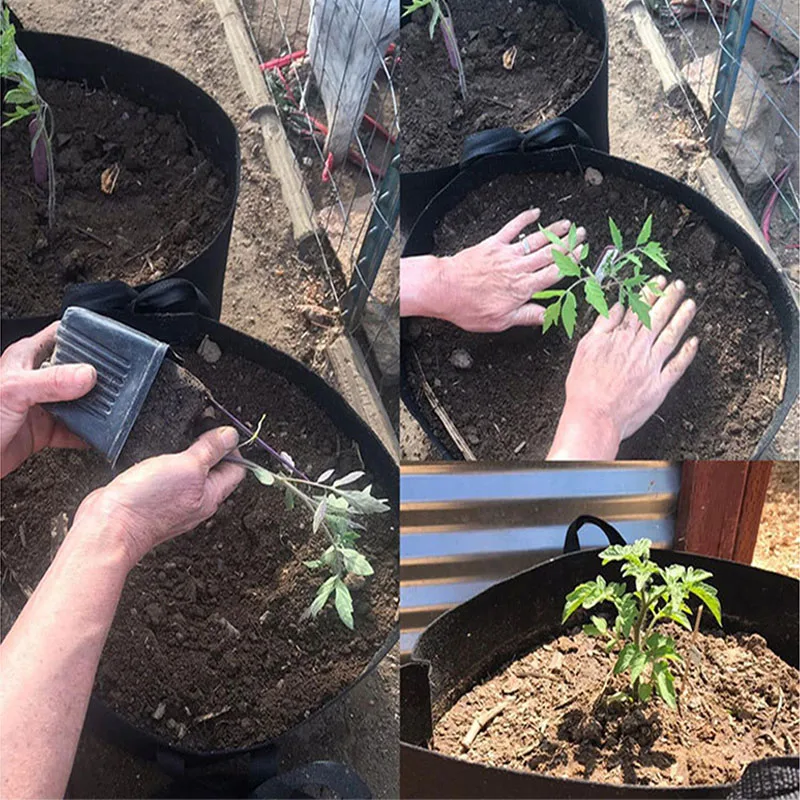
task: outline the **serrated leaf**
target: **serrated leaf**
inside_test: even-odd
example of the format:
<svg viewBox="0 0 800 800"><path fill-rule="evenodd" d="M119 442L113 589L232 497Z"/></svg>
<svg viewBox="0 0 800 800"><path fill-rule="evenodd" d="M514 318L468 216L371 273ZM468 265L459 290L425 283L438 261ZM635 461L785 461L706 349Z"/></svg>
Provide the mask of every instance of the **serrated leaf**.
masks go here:
<svg viewBox="0 0 800 800"><path fill-rule="evenodd" d="M588 278L584 284L584 291L587 302L599 313L608 319L609 313L607 302L603 291L599 283L593 278Z"/></svg>
<svg viewBox="0 0 800 800"><path fill-rule="evenodd" d="M645 245L650 239L651 235L653 215L651 213L647 218L640 232L636 243L637 247Z"/></svg>
<svg viewBox="0 0 800 800"><path fill-rule="evenodd" d="M650 315L651 309L650 305L643 300L637 293L630 293L628 299L630 307L642 323L647 329L651 329L651 320Z"/></svg>
<svg viewBox="0 0 800 800"><path fill-rule="evenodd" d="M630 682L632 686L639 677L640 677L648 662L648 656L643 652L640 651L635 653L629 665L630 675Z"/></svg>
<svg viewBox="0 0 800 800"><path fill-rule="evenodd" d="M354 482L364 476L364 471L354 471L336 480L332 484L334 488L345 486Z"/></svg>
<svg viewBox="0 0 800 800"><path fill-rule="evenodd" d="M345 567L349 573L359 576L368 576L374 574L374 570L366 558L355 550L345 548L340 551L344 561Z"/></svg>
<svg viewBox="0 0 800 800"><path fill-rule="evenodd" d="M337 576L331 576L318 588L317 593L312 603L303 616L315 618L321 611L334 589L337 578Z"/></svg>
<svg viewBox="0 0 800 800"><path fill-rule="evenodd" d="M613 244L619 250L623 250L623 238L619 229L613 219L609 216L609 228Z"/></svg>
<svg viewBox="0 0 800 800"><path fill-rule="evenodd" d="M553 244L559 247L563 247L563 243L560 237L559 237L551 230L547 229L540 225L539 230L551 244Z"/></svg>
<svg viewBox="0 0 800 800"><path fill-rule="evenodd" d="M550 304L545 310L543 325L543 333L546 333L550 327L558 323L561 305L560 299L555 302Z"/></svg>
<svg viewBox="0 0 800 800"><path fill-rule="evenodd" d="M353 615L353 606L351 594L345 583L337 576L335 586L335 606L340 619L348 628L352 630L354 626Z"/></svg>
<svg viewBox="0 0 800 800"><path fill-rule="evenodd" d="M689 591L700 599L703 604L707 607L712 614L719 625L722 626L721 613L721 605L717 595L717 589L703 582L698 584L693 584L689 587Z"/></svg>
<svg viewBox="0 0 800 800"><path fill-rule="evenodd" d="M624 646L620 652L613 669L613 673L618 675L628 669L634 658L640 651L639 649L634 643L630 642Z"/></svg>
<svg viewBox="0 0 800 800"><path fill-rule="evenodd" d="M596 592L597 586L596 580L579 585L567 595L565 605L562 614L562 624L579 608L581 607L585 599L589 597Z"/></svg>
<svg viewBox="0 0 800 800"><path fill-rule="evenodd" d="M573 223L570 227L568 235L568 249L573 252L577 246L577 226Z"/></svg>
<svg viewBox="0 0 800 800"><path fill-rule="evenodd" d="M591 617L592 624L597 628L600 633L607 633L608 627L606 619L602 617L595 615Z"/></svg>
<svg viewBox="0 0 800 800"><path fill-rule="evenodd" d="M647 245L642 248L642 252L654 263L662 270L667 272L671 271L669 267L662 247L659 242L652 241L647 243Z"/></svg>
<svg viewBox="0 0 800 800"><path fill-rule="evenodd" d="M323 498L319 503L314 513L312 524L312 529L315 534L318 531L325 517L327 510L327 498Z"/></svg>
<svg viewBox="0 0 800 800"><path fill-rule="evenodd" d="M570 276L574 277L580 275L580 268L578 264L565 254L556 249L552 249L551 252L554 262L558 268L561 276Z"/></svg>
<svg viewBox="0 0 800 800"><path fill-rule="evenodd" d="M575 295L571 292L567 292L563 298L562 307L562 322L569 338L573 337L577 315L577 301Z"/></svg>
<svg viewBox="0 0 800 800"><path fill-rule="evenodd" d="M662 662L657 662L653 668L653 680L657 693L672 710L677 710L677 702L674 685L674 679L666 663Z"/></svg>

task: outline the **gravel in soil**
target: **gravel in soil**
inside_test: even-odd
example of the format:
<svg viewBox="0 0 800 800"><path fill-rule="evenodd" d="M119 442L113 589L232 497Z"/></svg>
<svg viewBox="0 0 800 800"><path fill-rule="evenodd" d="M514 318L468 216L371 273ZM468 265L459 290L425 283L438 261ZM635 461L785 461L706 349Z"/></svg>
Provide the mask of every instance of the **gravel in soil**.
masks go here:
<svg viewBox="0 0 800 800"><path fill-rule="evenodd" d="M799 743L796 722L800 712L799 671L780 659L758 634L699 633L695 645L701 656L685 692L677 678L681 714L659 701L633 708L627 703L598 702L616 655L606 654L596 641L577 629L528 653L461 697L435 726L433 747L440 752L482 764L606 783L679 786L728 783L738 780L745 766L753 760L797 752ZM468 750L460 744L476 716L504 702L508 705L478 736ZM687 652L691 634L675 626L667 632L676 639L679 652ZM626 686L620 677L613 677L605 697Z"/></svg>
<svg viewBox="0 0 800 800"><path fill-rule="evenodd" d="M541 206L543 225L566 217L586 227L593 258L610 239L607 218L613 216L628 242L633 242L648 214L653 213L653 238L666 247L673 277L683 279L699 308L688 333L700 336L700 349L692 365L653 417L619 449L621 458L660 459L749 458L782 399L786 360L781 329L763 285L752 276L740 256L699 217L671 199L620 178L607 176L598 187L587 184L582 175L564 174L501 176L468 197L442 220L435 234L435 254L450 254L476 244L528 207ZM470 334L440 320L412 320L402 349L411 385L422 405L426 417L455 457L460 455L421 393L419 366L453 421L479 459L544 459L552 441L563 405L565 381L577 342L593 323L593 312L582 300L573 341L562 330L516 329L498 335ZM473 362L467 370L453 365L452 355L465 350Z"/></svg>
<svg viewBox="0 0 800 800"><path fill-rule="evenodd" d="M329 607L315 621L300 622L322 579L301 563L316 557L324 546L301 511L286 512L283 497L248 476L212 519L192 532L158 546L131 571L102 657L94 691L124 718L177 744L199 750L239 747L270 740L292 727L352 683L369 663L395 623L397 596L397 527L394 513L372 517L359 545L375 569L375 576L352 586L356 632L347 630ZM214 397L251 425L267 412L261 436L290 452L299 466L317 475L329 467L344 472L362 467L357 447L341 435L314 402L279 376L229 354L213 365L186 351L186 367L214 392ZM87 492L111 479L107 465L92 452L44 451L4 480L2 507L4 522L4 565L14 571L13 587L35 587L50 562L50 522L65 511L70 517ZM396 507L393 487L376 487L378 493ZM266 464L260 451L246 450L246 456Z"/></svg>
<svg viewBox="0 0 800 800"><path fill-rule="evenodd" d="M554 3L538 2L517 3L506 0L461 0L450 4L466 76L467 101L461 95L457 73L450 66L441 31L430 37L428 13L415 12L401 29L400 43L401 59L396 78L399 94L402 141L402 167L405 172L443 167L458 162L465 137L486 129L509 126L525 131L563 112L588 88L597 71L602 54L601 45ZM516 46L516 56L511 70L503 66L503 53Z"/></svg>
<svg viewBox="0 0 800 800"><path fill-rule="evenodd" d="M223 176L191 142L178 118L157 113L113 93L101 90L89 92L79 84L43 79L40 90L52 108L55 122L56 219L52 228L47 222L47 190L33 184L27 125L19 123L2 130L3 167L2 174L2 316L50 313L60 308L63 293L71 284L119 279L136 286L169 275L202 251L219 231L231 205ZM101 191L101 177L106 170L119 169L111 194Z"/></svg>

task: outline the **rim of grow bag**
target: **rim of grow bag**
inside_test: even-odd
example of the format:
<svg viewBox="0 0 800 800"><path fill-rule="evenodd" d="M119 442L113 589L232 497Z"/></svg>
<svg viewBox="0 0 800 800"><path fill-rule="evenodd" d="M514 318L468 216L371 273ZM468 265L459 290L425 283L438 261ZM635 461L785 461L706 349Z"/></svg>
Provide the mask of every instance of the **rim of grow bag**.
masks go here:
<svg viewBox="0 0 800 800"><path fill-rule="evenodd" d="M498 794L491 790L487 796L503 797L503 786L519 784L519 789L524 792L526 783L550 784L547 794L522 794L513 796L641 797L685 796L690 797L726 797L736 784L701 784L690 786L648 786L636 784L612 784L471 762L422 747L414 741L427 740L441 714L434 716L431 674L435 666L431 651L444 652L453 660L456 648L447 646L446 642L463 633L463 619L474 619L476 607L494 610L511 608L513 597L504 596L531 580L536 572L548 567L563 566L568 559L578 559L600 572L607 568L599 565L595 557L603 548L581 548L577 538L571 541L579 528L588 521L599 526L612 544L622 537L613 525L594 517L582 516L573 522L566 533L564 553L506 578L481 591L468 600L448 610L427 626L418 639L407 664L401 668L401 685L405 686L403 709L408 713L415 700L414 719L406 718L405 727L401 716L401 750L427 765L426 773L436 770L440 778L447 768L460 776L444 780L450 789L456 781L466 787L500 783ZM786 597L789 589L800 598L800 581L791 577L725 559L672 550L654 550L651 554L652 560L699 565L712 571L716 580L720 573L742 573L780 584ZM547 638L527 631L524 635L510 638L479 664L470 664L471 675L448 689L443 713L452 706L454 697L462 695L520 650L540 646ZM746 620L738 617L735 605L733 611L723 611L723 618L734 623L734 629L747 630ZM443 642L435 639L444 626ZM466 792L462 797L477 797L482 795ZM442 681L437 680L436 688L443 692ZM793 629L798 630L796 613ZM499 627L499 617L493 628ZM428 654L421 653L427 646ZM401 786L403 768L401 760Z"/></svg>
<svg viewBox="0 0 800 800"><path fill-rule="evenodd" d="M322 378L296 359L264 342L217 321L195 314L132 314L109 313L108 316L169 344L199 341L206 334L224 349L235 348L237 355L278 373L307 393L342 433L358 443L365 461L374 476L381 476L384 490L394 510L399 513L399 466L378 437L339 393ZM164 753L167 760L176 758L186 765L210 764L245 755L257 756L281 744L283 739L338 703L374 670L399 639L399 626L395 624L369 662L354 681L303 720L274 738L244 747L205 751L180 746L137 726L114 711L93 693L90 702L87 718L105 734L131 749L155 758ZM58 318L52 315L47 317L0 320L0 337L3 349Z"/></svg>
<svg viewBox="0 0 800 800"><path fill-rule="evenodd" d="M560 112L556 119L568 119L588 136L594 149L609 152L608 99L608 71L609 51L608 18L603 0L539 0L539 2L551 2L561 7L579 27L598 39L602 50L601 59L591 80L584 90L570 106ZM402 171L402 146L401 151L401 225L404 231L410 229L429 201L467 166L475 156L470 156L470 141L477 137L484 137L484 143L492 141L495 147L516 150L516 144L504 139L503 132L515 128L490 128L465 137L459 161L448 165L424 170ZM548 120L543 124L518 134L532 133L555 120ZM411 21L410 16L401 18L401 28ZM588 25L577 23L576 16L588 21Z"/></svg>
<svg viewBox="0 0 800 800"><path fill-rule="evenodd" d="M165 277L185 279L194 284L209 300L214 318L220 318L223 289L229 245L240 186L241 155L237 128L218 102L187 77L163 63L95 39L21 29L17 32L17 43L34 66L37 76L45 79L84 82L90 87L103 88L132 100L156 112L168 113L178 118L200 150L224 175L230 195L225 210L214 215L219 220L214 235L197 255L185 263L173 266ZM158 281L152 281L133 288L142 291Z"/></svg>
<svg viewBox="0 0 800 800"><path fill-rule="evenodd" d="M425 255L434 250L434 234L438 223L470 194L501 175L564 172L581 172L593 167L671 197L702 216L710 228L739 250L749 271L764 284L782 330L787 362L787 377L784 395L752 454L751 459L760 459L771 444L797 398L800 387L800 312L787 278L777 270L762 249L738 223L709 199L695 190L667 175L642 165L593 149L570 145L529 153L506 153L485 156L471 163L434 196L417 219L405 243L402 257ZM409 385L407 364L401 345L401 397L436 449L449 461L458 457L438 438ZM401 342L408 337L409 317L401 320Z"/></svg>

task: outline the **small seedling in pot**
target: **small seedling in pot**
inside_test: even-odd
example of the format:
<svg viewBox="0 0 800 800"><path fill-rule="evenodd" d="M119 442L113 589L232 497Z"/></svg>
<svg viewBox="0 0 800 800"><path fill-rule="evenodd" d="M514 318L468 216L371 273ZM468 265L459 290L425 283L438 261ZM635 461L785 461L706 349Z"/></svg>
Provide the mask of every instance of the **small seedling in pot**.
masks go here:
<svg viewBox="0 0 800 800"><path fill-rule="evenodd" d="M31 139L31 156L33 165L34 179L37 185L48 187L48 223L52 227L55 217L55 174L52 139L54 123L51 109L39 93L34 70L30 62L16 44L15 27L11 22L9 9L5 8L0 19L0 77L14 84L3 97L3 103L14 109L5 113L4 127L21 120L29 120L28 126Z"/></svg>
<svg viewBox="0 0 800 800"><path fill-rule="evenodd" d="M577 290L582 286L586 301L604 317L609 317L609 307L606 295L607 291L617 289L617 299L622 305L631 309L646 327L650 328L650 307L639 293L646 287L657 296L663 294L652 277L644 272L644 258L664 272L670 271L663 248L659 242L651 240L652 214L645 222L633 247L625 251L622 234L613 219L609 217L609 227L613 244L605 249L594 269L585 263L589 255L589 244L584 244L577 257L564 254L560 249L553 249L553 258L561 276L576 278L566 289L547 290L533 294L532 300L555 300L545 310L543 333L560 321L568 335L572 339L577 318ZM572 224L567 239L568 253L577 251L577 228ZM540 227L541 231L552 244L559 248L565 247L563 241L551 231Z"/></svg>
<svg viewBox="0 0 800 800"><path fill-rule="evenodd" d="M287 511L293 510L298 503L311 513L313 533L324 532L328 545L316 560L303 562L311 570L326 569L329 575L320 586L313 601L302 618L316 618L332 597L339 618L350 629L354 628L353 601L346 581L349 575L365 577L373 574L373 569L366 557L357 550L356 543L365 527L362 521L367 516L390 511L387 501L374 496L372 484L358 490L352 485L364 477L364 471L354 471L336 479L333 469L326 471L314 481L297 469L292 458L285 452L278 453L259 437L263 416L256 429L240 447L257 445L266 451L281 464L280 469L271 470L246 459L236 459L265 486L282 488ZM212 399L215 406L221 411L241 430L250 432L245 425Z"/></svg>
<svg viewBox="0 0 800 800"><path fill-rule="evenodd" d="M458 73L459 85L463 99L467 100L466 78L453 23L453 18L449 7L445 0L413 0L410 4L404 7L402 18L430 5L431 11L431 18L429 24L429 34L432 41L438 23L442 34L451 68Z"/></svg>
<svg viewBox="0 0 800 800"><path fill-rule="evenodd" d="M586 634L603 640L606 652L619 651L611 674L628 676L631 692L617 693L613 698L647 703L655 693L672 709L678 708L671 664L682 664L684 659L677 651L675 640L655 629L661 622L672 621L692 632L688 599L695 596L721 626L721 608L716 589L705 581L713 576L705 570L675 564L662 568L650 560L651 540L640 539L630 545L612 545L599 553L603 565L613 562L621 562L621 576L634 580L635 589L631 592L625 583L607 583L602 576L578 586L567 596L562 617L563 624L580 608L590 610L603 603L612 603L616 610L616 618L611 626L605 617L594 615L583 629Z"/></svg>

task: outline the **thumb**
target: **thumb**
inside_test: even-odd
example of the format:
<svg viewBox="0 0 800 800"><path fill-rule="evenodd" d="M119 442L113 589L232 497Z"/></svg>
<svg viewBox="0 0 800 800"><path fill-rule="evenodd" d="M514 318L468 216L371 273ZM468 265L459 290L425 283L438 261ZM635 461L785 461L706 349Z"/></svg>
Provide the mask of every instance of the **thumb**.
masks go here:
<svg viewBox="0 0 800 800"><path fill-rule="evenodd" d="M87 394L95 385L97 378L95 367L87 364L67 364L31 370L22 370L7 378L4 395L7 402L18 407L29 408L40 403L75 400Z"/></svg>
<svg viewBox="0 0 800 800"><path fill-rule="evenodd" d="M526 303L510 314L509 319L509 327L516 326L541 326L544 321L544 316L545 310L542 306L532 303Z"/></svg>
<svg viewBox="0 0 800 800"><path fill-rule="evenodd" d="M192 454L203 468L208 472L227 455L235 449L239 441L239 437L236 429L229 427L218 427L207 432L200 437L190 446L186 452Z"/></svg>

